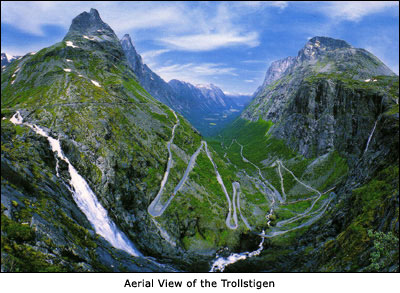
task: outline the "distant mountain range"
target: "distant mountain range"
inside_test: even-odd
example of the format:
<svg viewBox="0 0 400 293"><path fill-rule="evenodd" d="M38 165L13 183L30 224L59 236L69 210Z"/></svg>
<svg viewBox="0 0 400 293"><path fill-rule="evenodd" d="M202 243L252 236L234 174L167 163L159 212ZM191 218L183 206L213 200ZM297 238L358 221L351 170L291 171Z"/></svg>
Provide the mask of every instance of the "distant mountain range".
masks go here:
<svg viewBox="0 0 400 293"><path fill-rule="evenodd" d="M193 85L187 82L181 81L174 79L167 83L158 75L151 70L147 65L143 63L142 57L138 54L129 35L127 33L120 41L129 63L136 75L140 84L154 97L183 115L187 119L204 135L208 136L214 134L230 121L236 117L250 100L252 96L240 95L225 95L221 89L214 85Z"/></svg>

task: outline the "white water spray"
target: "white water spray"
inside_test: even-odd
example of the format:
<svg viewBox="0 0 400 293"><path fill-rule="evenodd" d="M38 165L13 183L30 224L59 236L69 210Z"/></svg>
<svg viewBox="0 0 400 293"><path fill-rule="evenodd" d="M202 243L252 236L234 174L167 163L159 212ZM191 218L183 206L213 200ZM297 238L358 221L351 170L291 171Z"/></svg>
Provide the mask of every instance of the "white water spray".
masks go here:
<svg viewBox="0 0 400 293"><path fill-rule="evenodd" d="M210 272L223 272L227 266L237 262L238 261L257 256L262 252L265 238L263 236L259 244L259 248L256 250L251 252L235 253L232 254L227 257L222 257L216 256L216 260L214 261L210 270ZM264 230L263 230L261 235L264 235Z"/></svg>
<svg viewBox="0 0 400 293"><path fill-rule="evenodd" d="M108 217L107 212L102 206L89 186L82 176L81 176L63 153L61 147L59 139L51 138L41 127L25 122L24 121L18 110L10 120L14 125L24 125L29 127L36 133L47 138L52 150L56 154L57 164L57 176L59 176L58 169L58 159L62 160L68 164L68 170L71 178L69 188L76 203L80 209L85 215L94 228L96 232L103 237L116 248L123 250L134 256L141 256L141 254L134 246L124 233L119 230L111 219Z"/></svg>

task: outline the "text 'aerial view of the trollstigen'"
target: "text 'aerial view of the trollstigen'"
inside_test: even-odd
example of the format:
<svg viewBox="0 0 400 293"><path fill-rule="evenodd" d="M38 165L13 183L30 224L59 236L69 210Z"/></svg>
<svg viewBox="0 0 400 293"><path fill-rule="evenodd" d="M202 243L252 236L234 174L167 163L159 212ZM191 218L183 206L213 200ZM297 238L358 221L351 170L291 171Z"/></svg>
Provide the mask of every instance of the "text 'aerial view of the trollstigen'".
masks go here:
<svg viewBox="0 0 400 293"><path fill-rule="evenodd" d="M1 272L399 272L399 21L398 2L145 2L1 2Z"/></svg>

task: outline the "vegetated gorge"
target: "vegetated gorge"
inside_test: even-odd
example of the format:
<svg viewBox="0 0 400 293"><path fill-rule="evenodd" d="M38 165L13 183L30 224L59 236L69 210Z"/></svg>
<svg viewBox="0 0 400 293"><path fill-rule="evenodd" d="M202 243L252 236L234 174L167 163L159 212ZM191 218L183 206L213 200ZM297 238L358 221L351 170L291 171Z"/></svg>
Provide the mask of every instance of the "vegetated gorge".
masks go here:
<svg viewBox="0 0 400 293"><path fill-rule="evenodd" d="M296 56L273 62L266 74L265 80L253 97L231 98L214 86L200 88L177 80L167 83L145 65L127 35L120 41L111 28L102 21L94 8L77 16L64 39L50 47L16 58L1 68L1 272L103 271L158 272L163 271L288 272L377 271L390 272L399 270L399 104L399 77L367 50L355 48L344 41L325 37L315 37L309 40ZM204 121L211 112L223 126L213 132Z"/></svg>

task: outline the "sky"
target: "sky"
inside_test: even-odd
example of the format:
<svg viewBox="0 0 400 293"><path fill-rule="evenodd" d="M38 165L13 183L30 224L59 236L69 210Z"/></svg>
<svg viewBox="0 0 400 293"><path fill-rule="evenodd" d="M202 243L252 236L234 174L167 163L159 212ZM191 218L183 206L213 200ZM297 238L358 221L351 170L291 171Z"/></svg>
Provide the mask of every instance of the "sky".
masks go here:
<svg viewBox="0 0 400 293"><path fill-rule="evenodd" d="M209 1L201 2L137 1L133 2L125 1L86 1L57 2L45 1L1 1L1 51L13 55L22 55L39 50L62 40L68 30L73 18L82 12L94 7L98 10L103 21L110 25L120 39L127 32L131 37L138 52L148 66L165 80L177 79L196 84L215 84L227 93L252 94L263 81L270 62L290 56L295 56L312 36L325 36L344 40L355 47L366 49L375 55L397 74L399 73L399 2L367 1L341 2L301 2L281 1L221 2Z"/></svg>

